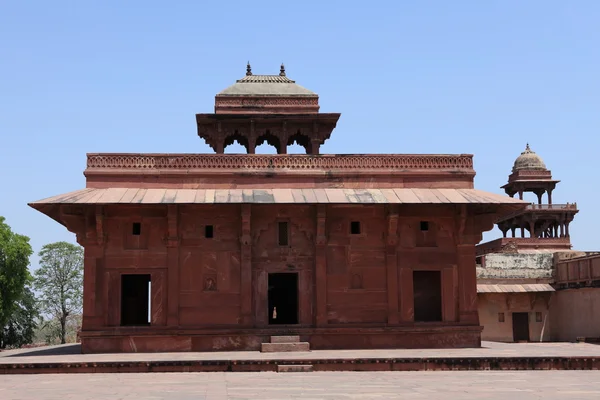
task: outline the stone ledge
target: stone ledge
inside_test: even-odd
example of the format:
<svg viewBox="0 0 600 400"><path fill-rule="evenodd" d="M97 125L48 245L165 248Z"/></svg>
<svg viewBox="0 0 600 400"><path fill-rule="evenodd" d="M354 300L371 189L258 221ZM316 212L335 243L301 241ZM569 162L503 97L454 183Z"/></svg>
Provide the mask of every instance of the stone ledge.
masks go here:
<svg viewBox="0 0 600 400"><path fill-rule="evenodd" d="M10 363L0 364L0 374L39 374L78 373L185 372L222 372L277 371L279 367L290 366L307 369L310 365L314 371L411 371L470 370L600 370L600 357L450 357L446 358L408 358L304 359L242 360L161 361L135 361L79 363Z"/></svg>
<svg viewBox="0 0 600 400"><path fill-rule="evenodd" d="M262 343L261 348L261 352L306 352L310 351L310 344L307 342L278 342L274 343Z"/></svg>

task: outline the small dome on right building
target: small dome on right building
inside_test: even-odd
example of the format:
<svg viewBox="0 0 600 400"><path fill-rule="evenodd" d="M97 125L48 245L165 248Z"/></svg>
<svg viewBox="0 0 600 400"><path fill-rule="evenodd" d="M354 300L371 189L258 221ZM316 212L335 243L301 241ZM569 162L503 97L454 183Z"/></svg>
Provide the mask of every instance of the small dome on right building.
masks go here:
<svg viewBox="0 0 600 400"><path fill-rule="evenodd" d="M541 170L546 171L547 169L545 164L541 157L531 150L529 145L527 143L525 151L523 151L519 157L515 160L512 171L515 172L522 170Z"/></svg>

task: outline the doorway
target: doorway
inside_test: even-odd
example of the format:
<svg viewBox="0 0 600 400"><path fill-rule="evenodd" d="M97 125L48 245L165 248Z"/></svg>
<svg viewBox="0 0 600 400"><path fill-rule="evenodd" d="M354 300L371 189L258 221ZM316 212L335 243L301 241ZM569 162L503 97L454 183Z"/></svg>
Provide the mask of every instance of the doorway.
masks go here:
<svg viewBox="0 0 600 400"><path fill-rule="evenodd" d="M513 342L530 341L529 332L529 314L526 312L521 312L517 313L512 313L513 331Z"/></svg>
<svg viewBox="0 0 600 400"><path fill-rule="evenodd" d="M441 271L413 271L414 320L416 322L442 322L442 306L441 283Z"/></svg>
<svg viewBox="0 0 600 400"><path fill-rule="evenodd" d="M298 273L272 273L268 275L268 318L269 324L298 324Z"/></svg>
<svg viewBox="0 0 600 400"><path fill-rule="evenodd" d="M150 325L150 314L151 274L124 274L121 278L121 326L129 326Z"/></svg>

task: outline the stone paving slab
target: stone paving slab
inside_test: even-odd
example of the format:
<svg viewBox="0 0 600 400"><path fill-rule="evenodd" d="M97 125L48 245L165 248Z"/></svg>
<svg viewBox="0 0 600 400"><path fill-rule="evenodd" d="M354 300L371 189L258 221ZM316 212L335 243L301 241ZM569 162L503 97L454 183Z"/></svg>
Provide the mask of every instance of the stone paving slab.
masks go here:
<svg viewBox="0 0 600 400"><path fill-rule="evenodd" d="M600 371L594 371L474 371L470 372L325 372L280 374L268 372L252 373L89 374L71 375L26 375L0 376L0 399L15 400L49 400L53 399L76 400L90 399L181 400L242 400L249 399L272 400L344 400L367 399L389 400L402 399L445 400L478 399L502 400L511 399L526 400L533 399L556 400L572 399L583 400L600 399Z"/></svg>
<svg viewBox="0 0 600 400"><path fill-rule="evenodd" d="M287 360L341 359L410 358L468 358L472 357L491 358L518 357L600 357L600 345L585 343L514 343L482 342L482 348L458 349L398 349L376 350L314 350L307 352L281 353L263 353L256 351L224 352L191 352L169 353L121 353L99 354L81 354L79 345L72 345L53 346L30 349L12 350L0 352L0 364L27 363L76 363L154 361L250 360Z"/></svg>

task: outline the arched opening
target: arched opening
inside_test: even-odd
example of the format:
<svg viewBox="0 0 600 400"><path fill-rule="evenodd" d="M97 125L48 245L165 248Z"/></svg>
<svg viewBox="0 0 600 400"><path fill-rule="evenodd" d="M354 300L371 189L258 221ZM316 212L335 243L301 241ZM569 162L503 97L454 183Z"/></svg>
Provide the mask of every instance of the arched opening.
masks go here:
<svg viewBox="0 0 600 400"><path fill-rule="evenodd" d="M287 153L292 154L310 154L311 142L307 136L303 135L299 132L289 137L287 145Z"/></svg>
<svg viewBox="0 0 600 400"><path fill-rule="evenodd" d="M234 134L227 137L224 142L224 153L233 154L241 154L248 153L248 139L240 134L236 131Z"/></svg>
<svg viewBox="0 0 600 400"><path fill-rule="evenodd" d="M279 138L273 135L268 131L266 133L258 137L256 141L256 148L255 150L256 154L276 154L280 153L281 146Z"/></svg>

